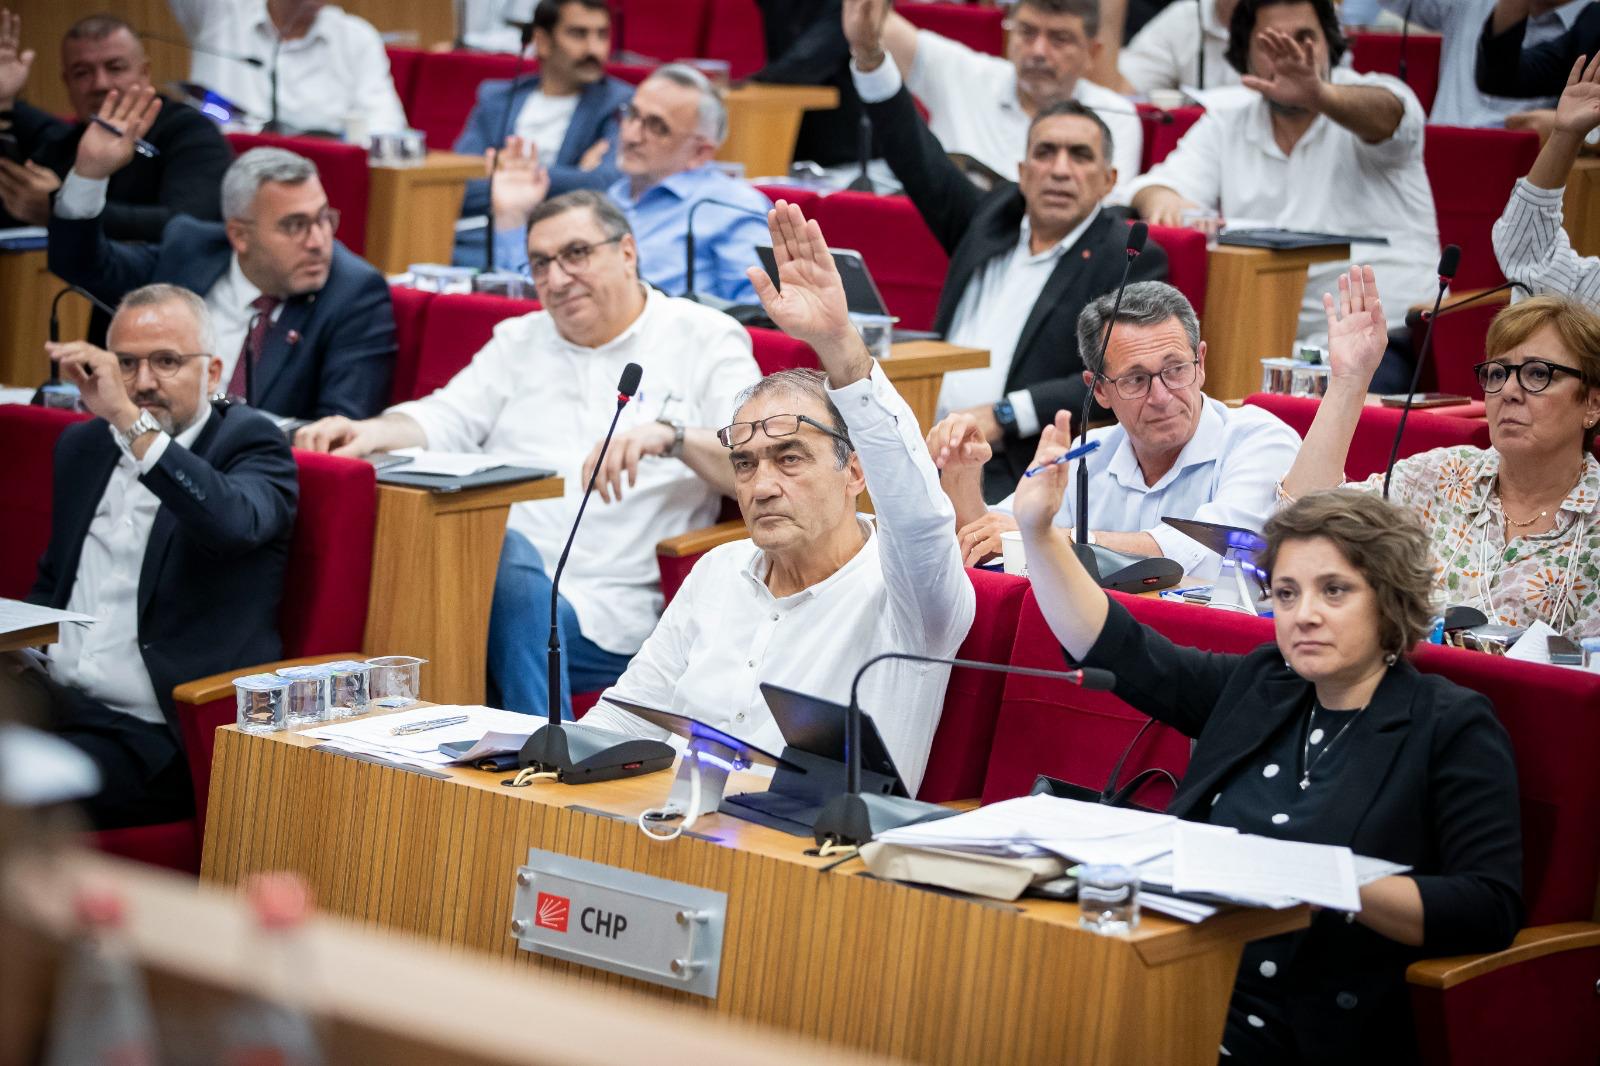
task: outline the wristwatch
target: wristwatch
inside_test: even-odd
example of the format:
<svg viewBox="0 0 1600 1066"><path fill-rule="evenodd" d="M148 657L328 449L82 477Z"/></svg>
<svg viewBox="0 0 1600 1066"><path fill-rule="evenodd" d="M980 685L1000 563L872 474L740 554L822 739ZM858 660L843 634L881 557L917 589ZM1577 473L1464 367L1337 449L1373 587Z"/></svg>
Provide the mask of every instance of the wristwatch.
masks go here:
<svg viewBox="0 0 1600 1066"><path fill-rule="evenodd" d="M1018 424L1013 403L1007 398L1003 398L993 405L993 414L1000 427L1004 436L1014 438L1018 436Z"/></svg>
<svg viewBox="0 0 1600 1066"><path fill-rule="evenodd" d="M131 449L133 442L138 438L148 432L162 432L162 427L148 410L141 409L139 416L125 431L116 431L116 438L123 449Z"/></svg>
<svg viewBox="0 0 1600 1066"><path fill-rule="evenodd" d="M665 458L676 459L681 459L683 454L686 428L683 422L666 418L660 418L656 420L662 425L670 427L674 433L673 442L665 454Z"/></svg>

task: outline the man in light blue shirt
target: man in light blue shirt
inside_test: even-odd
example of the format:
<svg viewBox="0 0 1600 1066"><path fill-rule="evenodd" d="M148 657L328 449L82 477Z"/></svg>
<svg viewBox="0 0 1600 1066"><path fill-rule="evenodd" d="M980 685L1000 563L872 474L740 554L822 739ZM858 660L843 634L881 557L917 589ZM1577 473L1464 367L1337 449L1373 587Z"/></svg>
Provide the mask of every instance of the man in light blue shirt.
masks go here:
<svg viewBox="0 0 1600 1066"><path fill-rule="evenodd" d="M754 246L767 240L768 199L744 182L727 176L712 160L727 133L727 114L719 93L699 71L683 64L667 64L643 81L620 113L618 168L624 176L606 190L628 218L637 243L641 277L670 296L690 293L687 251L691 209L703 202L692 217L695 250L692 292L738 303L755 303L755 294L744 270L759 263ZM497 267L518 271L526 270L525 222L549 190L549 177L538 164L522 155L520 142L510 139L495 179L493 204Z"/></svg>
<svg viewBox="0 0 1600 1066"><path fill-rule="evenodd" d="M1107 293L1085 307L1078 320L1079 343L1097 401L1113 411L1118 423L1087 434L1100 447L1088 456L1091 541L1126 554L1168 557L1182 564L1185 573L1203 580L1216 576L1220 557L1161 520L1166 517L1186 518L1259 530L1275 505L1276 487L1292 465L1301 443L1297 432L1267 411L1247 405L1233 409L1203 394L1205 348L1194 311L1180 291L1162 282L1138 282L1126 288L1103 366L1095 365L1114 297ZM981 469L989 448L967 415L954 414L935 426L927 441L944 488L956 508L958 535L965 563L973 565L1000 551L1000 533L1018 528L1010 512L1010 498L987 511L981 493ZM1076 524L1074 493L1070 493L1055 522L1069 529ZM1057 415L1057 430L1068 431L1070 415Z"/></svg>
<svg viewBox="0 0 1600 1066"><path fill-rule="evenodd" d="M1475 76L1480 32L1495 6L1495 0L1378 0L1381 7L1421 27L1439 32L1442 37L1439 85L1429 118L1430 124L1475 127L1503 127L1507 117L1515 113L1554 107L1555 97L1516 99L1486 95L1478 89ZM1525 43L1528 47L1557 38L1569 30L1589 0L1533 0L1528 16Z"/></svg>

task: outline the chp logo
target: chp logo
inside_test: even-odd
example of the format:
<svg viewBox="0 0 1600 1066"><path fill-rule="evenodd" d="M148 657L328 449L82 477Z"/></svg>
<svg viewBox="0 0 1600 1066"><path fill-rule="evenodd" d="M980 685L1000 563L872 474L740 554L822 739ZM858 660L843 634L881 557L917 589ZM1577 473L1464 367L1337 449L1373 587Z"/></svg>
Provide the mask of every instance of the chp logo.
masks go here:
<svg viewBox="0 0 1600 1066"><path fill-rule="evenodd" d="M535 922L537 926L561 933L567 932L570 909L570 898L543 892L539 892L537 897Z"/></svg>

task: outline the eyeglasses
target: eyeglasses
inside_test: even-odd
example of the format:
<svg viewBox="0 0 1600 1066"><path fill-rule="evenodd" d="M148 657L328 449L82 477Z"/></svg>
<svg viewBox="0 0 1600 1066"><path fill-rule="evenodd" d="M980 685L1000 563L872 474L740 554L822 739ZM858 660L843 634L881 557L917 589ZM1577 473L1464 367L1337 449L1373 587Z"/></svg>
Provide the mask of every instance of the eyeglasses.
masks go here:
<svg viewBox="0 0 1600 1066"><path fill-rule="evenodd" d="M1501 391L1511 376L1515 376L1521 389L1528 393L1538 393L1543 391L1551 384L1555 373L1565 373L1581 379L1582 372L1573 368L1539 359L1529 359L1515 366L1496 359L1477 364L1473 368L1481 387L1486 394L1495 394Z"/></svg>
<svg viewBox="0 0 1600 1066"><path fill-rule="evenodd" d="M145 356L139 356L120 353L114 353L122 376L125 382L136 381L141 363L148 363L151 371L159 379L165 380L174 377L191 359L208 357L208 353L181 353L165 350L160 350Z"/></svg>
<svg viewBox="0 0 1600 1066"><path fill-rule="evenodd" d="M1101 379L1116 386L1118 394L1125 399L1135 399L1145 396L1149 391L1154 377L1159 376L1169 391L1176 391L1187 387L1196 381L1199 359L1164 367L1157 376L1141 370L1112 378L1101 375Z"/></svg>
<svg viewBox="0 0 1600 1066"><path fill-rule="evenodd" d="M1007 19L1002 22L1003 29L1019 38L1024 45L1032 45L1042 36L1052 48L1061 49L1073 46L1082 46L1083 38L1069 31L1061 30L1046 30L1033 24L1013 19Z"/></svg>
<svg viewBox="0 0 1600 1066"><path fill-rule="evenodd" d="M571 274L585 270L595 249L601 246L618 242L623 238L621 234L593 244L578 242L561 249L555 256L529 255L529 274L536 283L545 279L553 262L559 262L566 273Z"/></svg>
<svg viewBox="0 0 1600 1066"><path fill-rule="evenodd" d="M299 214L287 216L277 221L273 226L280 234L294 240L302 240L313 226L326 227L331 231L337 229L341 216L339 209L325 206L314 216ZM245 219L253 224L257 220Z"/></svg>
<svg viewBox="0 0 1600 1066"><path fill-rule="evenodd" d="M640 121L647 134L658 139L666 139L673 134L672 128L659 116L646 114L638 110L632 102L621 105L615 113L619 125L632 121Z"/></svg>
<svg viewBox="0 0 1600 1066"><path fill-rule="evenodd" d="M730 449L750 441L759 427L771 439L797 434L802 423L813 427L833 438L849 445L848 437L805 415L793 414L777 414L758 421L733 423L719 430L717 436L723 446Z"/></svg>

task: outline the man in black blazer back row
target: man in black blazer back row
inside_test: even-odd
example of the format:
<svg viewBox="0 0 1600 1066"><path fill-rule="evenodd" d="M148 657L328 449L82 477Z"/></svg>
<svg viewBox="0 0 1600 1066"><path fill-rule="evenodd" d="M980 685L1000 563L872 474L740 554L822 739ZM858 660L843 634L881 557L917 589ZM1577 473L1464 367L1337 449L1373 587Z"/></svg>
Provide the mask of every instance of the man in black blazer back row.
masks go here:
<svg viewBox="0 0 1600 1066"><path fill-rule="evenodd" d="M991 503L1009 494L1036 451L1039 432L1064 408L1078 418L1086 392L1075 330L1080 310L1096 297L1115 289L1126 263L1127 225L1100 206L1116 182L1111 131L1096 113L1069 98L1041 107L1033 117L1017 182L1003 181L984 194L962 174L918 115L894 61L881 44L888 4L882 0L845 0L842 17L855 86L872 121L878 148L951 261L933 327L949 341L990 350L990 368L946 374L938 414L970 413L982 427L996 454L985 467L984 496ZM1166 279L1166 256L1159 247L1149 244L1133 265L1129 281Z"/></svg>
<svg viewBox="0 0 1600 1066"><path fill-rule="evenodd" d="M206 309L199 297L175 286L153 285L126 295L110 329L111 352L80 342L52 345L50 353L96 419L66 428L54 453L52 531L30 601L96 617L92 626L66 625L43 665L19 654L0 657L0 699L85 752L98 767L103 788L87 807L97 829L175 821L192 813L192 789L175 717L172 689L184 681L281 657L277 618L297 504L297 474L288 444L273 422L247 407L209 401L221 381Z"/></svg>
<svg viewBox="0 0 1600 1066"><path fill-rule="evenodd" d="M387 404L395 350L394 319L388 288L381 273L333 239L339 215L329 204L312 162L280 148L258 148L241 155L222 179L222 223L176 216L165 226L158 244L119 243L107 239L102 219L108 179L135 157L135 141L152 123L162 104L151 89L109 93L99 114L121 134L90 124L80 137L76 160L57 195L49 227L50 271L113 305L132 289L158 282L178 285L202 296L212 317L225 390L274 415L306 420L337 414L359 419L377 414Z"/></svg>

